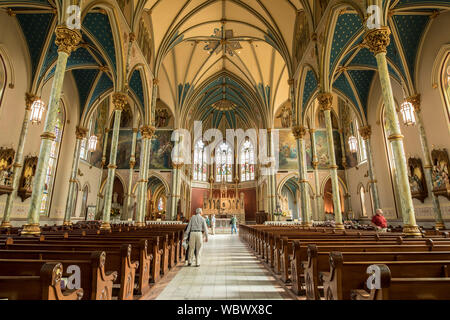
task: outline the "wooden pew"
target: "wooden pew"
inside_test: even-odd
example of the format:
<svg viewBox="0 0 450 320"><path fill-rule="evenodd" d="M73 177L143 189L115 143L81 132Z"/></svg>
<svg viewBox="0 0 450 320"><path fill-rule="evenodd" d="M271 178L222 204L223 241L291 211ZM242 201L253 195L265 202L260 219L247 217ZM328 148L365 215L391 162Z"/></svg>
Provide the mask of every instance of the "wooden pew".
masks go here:
<svg viewBox="0 0 450 320"><path fill-rule="evenodd" d="M346 300L351 299L351 291L357 289L363 289L367 281L366 273L367 267L374 264L386 264L389 268L393 277L414 278L430 278L449 277L448 270L450 264L450 260L440 261L355 261L347 262L343 261L343 255L339 252L330 252L330 272L323 272L319 273L323 283L325 299L330 300Z"/></svg>
<svg viewBox="0 0 450 320"><path fill-rule="evenodd" d="M42 265L39 276L16 276L4 275L0 270L0 299L17 300L80 300L83 296L83 288L68 290L61 290L61 279L63 272L62 264L57 262L50 262Z"/></svg>

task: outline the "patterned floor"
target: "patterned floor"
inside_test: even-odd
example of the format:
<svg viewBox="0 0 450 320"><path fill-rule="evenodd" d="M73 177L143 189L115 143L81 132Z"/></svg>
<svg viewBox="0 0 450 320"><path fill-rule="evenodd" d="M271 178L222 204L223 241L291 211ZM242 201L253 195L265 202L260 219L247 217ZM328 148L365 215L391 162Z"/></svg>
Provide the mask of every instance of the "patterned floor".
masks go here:
<svg viewBox="0 0 450 320"><path fill-rule="evenodd" d="M275 280L248 248L245 244L241 242L238 235L216 235L210 237L208 243L204 243L201 265L200 267L192 267L184 266L158 296L156 300L228 300L232 299L265 300L289 299L290 295Z"/></svg>

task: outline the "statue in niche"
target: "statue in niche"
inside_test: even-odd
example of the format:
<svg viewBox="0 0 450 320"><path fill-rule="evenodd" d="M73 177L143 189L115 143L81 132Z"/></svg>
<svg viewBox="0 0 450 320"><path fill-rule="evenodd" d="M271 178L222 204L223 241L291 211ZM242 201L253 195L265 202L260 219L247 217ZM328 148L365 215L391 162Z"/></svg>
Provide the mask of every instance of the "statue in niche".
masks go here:
<svg viewBox="0 0 450 320"><path fill-rule="evenodd" d="M432 166L433 164L432 173L433 191L437 196L441 195L447 197L450 201L450 192L449 169L449 160L448 155L446 149L441 150L432 150L431 154L432 158Z"/></svg>
<svg viewBox="0 0 450 320"><path fill-rule="evenodd" d="M425 177L422 165L421 159L417 158L409 158L408 160L409 174L408 174L411 192L412 197L418 199L423 203L425 199L428 195L428 192L426 184Z"/></svg>
<svg viewBox="0 0 450 320"><path fill-rule="evenodd" d="M9 187L12 186L13 163L15 154L14 150L10 148L1 148L0 151L0 185Z"/></svg>
<svg viewBox="0 0 450 320"><path fill-rule="evenodd" d="M155 113L156 123L157 127L166 127L168 124L170 116L167 110L168 109L157 109Z"/></svg>
<svg viewBox="0 0 450 320"><path fill-rule="evenodd" d="M281 123L283 128L289 128L291 124L292 111L290 107L286 105L284 105L281 110L280 114L276 117L279 118L281 118Z"/></svg>
<svg viewBox="0 0 450 320"><path fill-rule="evenodd" d="M18 193L21 197L23 202L24 201L29 197L31 196L33 183L34 178L38 160L38 157L34 156L33 157L29 156L27 156L24 161L24 165L22 173L22 176L19 185Z"/></svg>

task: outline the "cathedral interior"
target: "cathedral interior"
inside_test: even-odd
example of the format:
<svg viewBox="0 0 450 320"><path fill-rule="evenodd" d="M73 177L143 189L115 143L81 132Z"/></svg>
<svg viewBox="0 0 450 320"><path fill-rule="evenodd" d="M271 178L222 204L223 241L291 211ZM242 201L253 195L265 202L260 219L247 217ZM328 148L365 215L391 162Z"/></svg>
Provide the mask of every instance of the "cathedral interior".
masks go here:
<svg viewBox="0 0 450 320"><path fill-rule="evenodd" d="M96 220L106 229L113 223L131 222L138 226L152 220L188 220L198 207L225 219L235 213L241 222L249 225L268 221L292 221L307 225L327 221L339 226L349 221L368 225L376 209L382 209L390 225L402 227L405 234L415 233L419 227L443 229L450 219L449 149L450 145L450 39L450 2L446 0L373 0L369 1L313 0L106 0L1 0L0 5L0 206L2 228L21 227L23 233L37 234L42 226Z"/></svg>

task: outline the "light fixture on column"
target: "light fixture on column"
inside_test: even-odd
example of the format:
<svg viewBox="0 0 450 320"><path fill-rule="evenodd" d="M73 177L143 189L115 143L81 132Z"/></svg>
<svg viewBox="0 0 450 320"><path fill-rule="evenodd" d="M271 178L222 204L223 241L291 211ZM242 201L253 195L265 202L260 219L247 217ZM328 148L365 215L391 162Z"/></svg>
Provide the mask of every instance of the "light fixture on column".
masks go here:
<svg viewBox="0 0 450 320"><path fill-rule="evenodd" d="M96 135L92 135L89 139L89 141L88 148L90 152L94 152L96 149L97 144L98 140L97 136Z"/></svg>
<svg viewBox="0 0 450 320"><path fill-rule="evenodd" d="M352 153L356 153L357 151L357 138L355 136L351 135L348 140L349 147L349 151Z"/></svg>
<svg viewBox="0 0 450 320"><path fill-rule="evenodd" d="M31 107L31 111L30 120L32 124L39 124L41 121L43 113L45 110L45 103L40 99L38 99L34 101Z"/></svg>
<svg viewBox="0 0 450 320"><path fill-rule="evenodd" d="M400 112L401 112L404 124L407 126L415 125L416 122L414 112L414 108L411 102L406 101L404 102L403 102L400 108Z"/></svg>

